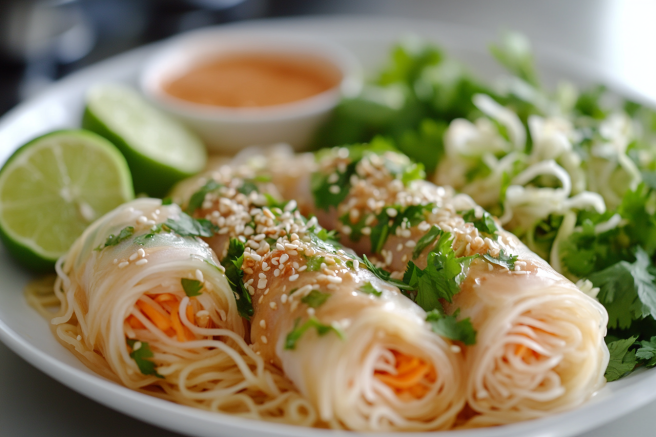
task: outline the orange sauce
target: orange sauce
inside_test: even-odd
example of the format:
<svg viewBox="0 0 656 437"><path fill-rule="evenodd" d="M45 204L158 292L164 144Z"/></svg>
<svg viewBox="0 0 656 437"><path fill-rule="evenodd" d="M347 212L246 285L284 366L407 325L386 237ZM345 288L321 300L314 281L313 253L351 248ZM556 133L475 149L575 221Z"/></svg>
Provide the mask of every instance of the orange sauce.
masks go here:
<svg viewBox="0 0 656 437"><path fill-rule="evenodd" d="M341 73L333 64L320 58L306 56L276 55L253 53L220 57L192 67L180 76L164 84L164 90L173 97L200 104L224 107L242 108L265 107L298 101L319 94L337 86L341 79Z"/></svg>

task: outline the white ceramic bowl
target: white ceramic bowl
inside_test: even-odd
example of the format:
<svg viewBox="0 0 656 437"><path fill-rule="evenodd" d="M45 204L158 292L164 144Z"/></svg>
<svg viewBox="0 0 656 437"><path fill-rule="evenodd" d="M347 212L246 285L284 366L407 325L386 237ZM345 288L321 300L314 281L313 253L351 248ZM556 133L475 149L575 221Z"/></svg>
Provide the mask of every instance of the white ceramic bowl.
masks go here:
<svg viewBox="0 0 656 437"><path fill-rule="evenodd" d="M278 32L237 31L213 28L196 31L174 38L167 42L150 58L146 61L140 79L143 94L158 106L184 122L202 138L212 153L234 154L244 147L284 142L301 151L307 147L320 124L325 121L342 96L354 95L358 93L362 84L362 75L359 61L351 52L338 44L323 40ZM290 57L315 57L334 65L342 75L338 85L324 92L299 101L271 106L250 108L233 108L205 105L184 100L168 94L162 87L170 80L176 78L195 65L225 55L250 54L254 53Z"/></svg>

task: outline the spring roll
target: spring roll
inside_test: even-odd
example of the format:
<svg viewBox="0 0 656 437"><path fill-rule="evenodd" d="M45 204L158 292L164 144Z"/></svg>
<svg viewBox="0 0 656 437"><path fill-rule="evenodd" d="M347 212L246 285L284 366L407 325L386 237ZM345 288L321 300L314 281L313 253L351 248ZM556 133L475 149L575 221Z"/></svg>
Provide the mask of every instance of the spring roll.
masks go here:
<svg viewBox="0 0 656 437"><path fill-rule="evenodd" d="M207 241L228 266L230 261L240 269L237 277L231 276L240 300L250 301L251 341L253 350L267 362L280 368L317 410L319 417L327 426L363 431L434 430L451 428L464 404L464 395L461 372L463 364L459 346L431 331L424 312L395 287L377 277L363 265L357 257L344 251L317 223L316 218L307 220L300 215L294 201L277 205L270 183L234 168L222 167L207 178L198 179L193 196L185 187L186 208L198 217L209 219L219 228L218 234Z"/></svg>
<svg viewBox="0 0 656 437"><path fill-rule="evenodd" d="M290 186L307 213L315 214L322 225L340 232L342 245L376 258L379 266L392 272L392 278L402 279L416 288L416 302L426 309L435 307L459 318L469 318L478 333L476 344L466 349L468 407L473 412L467 426L500 424L535 418L577 407L602 386L609 355L604 340L608 314L596 300L586 295L523 245L515 236L503 230L497 221L475 204L469 196L455 193L450 187L439 187L422 179L421 169L400 154L387 150L379 144L367 149L359 146L320 152L312 174L291 174L273 163L286 161L285 167L296 167L294 159L305 163L307 156L270 159L267 171L286 197ZM296 185L289 181L292 177L313 183ZM448 268L456 269L449 277Z"/></svg>
<svg viewBox="0 0 656 437"><path fill-rule="evenodd" d="M56 292L61 302L60 312L50 321L56 338L93 370L130 388L176 402L216 411L228 412L248 417L275 420L293 416L290 422L308 425L315 422L311 406L292 391L290 383L277 371L272 372L245 342L245 325L239 314L234 295L216 255L198 235L211 235L209 224L193 220L175 204L163 205L159 199L138 199L114 210L91 225L57 264L58 277ZM299 408L308 414L298 414Z"/></svg>

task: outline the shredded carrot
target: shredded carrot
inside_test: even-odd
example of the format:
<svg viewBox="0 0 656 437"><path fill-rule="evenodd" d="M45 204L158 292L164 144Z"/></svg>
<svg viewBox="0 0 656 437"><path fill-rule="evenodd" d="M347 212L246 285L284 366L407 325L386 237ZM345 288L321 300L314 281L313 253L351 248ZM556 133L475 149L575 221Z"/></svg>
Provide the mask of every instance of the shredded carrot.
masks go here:
<svg viewBox="0 0 656 437"><path fill-rule="evenodd" d="M145 329L145 327L135 316L131 315L130 314L126 320L129 325L134 329Z"/></svg>
<svg viewBox="0 0 656 437"><path fill-rule="evenodd" d="M375 372L375 377L398 392L402 392L406 391L416 398L420 398L426 394L429 389L422 381L424 379L434 382L436 378L435 368L417 357L409 356L392 350L396 359L395 366L397 371L395 375L390 374L386 372Z"/></svg>
<svg viewBox="0 0 656 437"><path fill-rule="evenodd" d="M196 324L194 311L191 305L187 305L186 310L186 316L190 323L195 324Z"/></svg>
<svg viewBox="0 0 656 437"><path fill-rule="evenodd" d="M149 304L141 300L137 301L137 305L142 312L157 326L160 330L165 331L171 328L171 320L167 318Z"/></svg>
<svg viewBox="0 0 656 437"><path fill-rule="evenodd" d="M174 295L170 293L162 293L153 299L159 303L163 302L170 301L176 301L177 297Z"/></svg>

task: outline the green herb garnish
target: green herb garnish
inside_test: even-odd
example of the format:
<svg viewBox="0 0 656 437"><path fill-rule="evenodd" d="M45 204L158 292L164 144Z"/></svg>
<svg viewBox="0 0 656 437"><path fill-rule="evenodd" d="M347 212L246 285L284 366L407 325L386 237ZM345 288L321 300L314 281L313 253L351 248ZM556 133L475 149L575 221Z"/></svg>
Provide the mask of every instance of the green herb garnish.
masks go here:
<svg viewBox="0 0 656 437"><path fill-rule="evenodd" d="M426 321L430 323L432 331L441 336L449 339L462 342L466 345L474 345L476 342L476 335L477 333L473 327L470 318L458 321L457 320L458 311L454 314L449 316L442 314L438 309L433 309L427 313Z"/></svg>
<svg viewBox="0 0 656 437"><path fill-rule="evenodd" d="M377 297L381 297L382 293L381 291L377 290L371 282L367 282L359 288L359 292L360 291L367 294L371 294Z"/></svg>
<svg viewBox="0 0 656 437"><path fill-rule="evenodd" d="M187 214L192 215L197 209L201 208L205 198L207 194L216 190L222 186L222 185L213 180L209 180L208 182L191 196L185 211Z"/></svg>
<svg viewBox="0 0 656 437"><path fill-rule="evenodd" d="M489 252L482 257L489 262L506 268L512 271L515 267L515 261L517 261L519 255L506 254L503 249L500 249L499 253L497 257L492 256Z"/></svg>
<svg viewBox="0 0 656 437"><path fill-rule="evenodd" d="M127 339L127 344L132 350L130 356L136 363L139 369L143 375L152 375L158 378L164 379L164 377L157 372L155 363L148 358L154 358L154 354L151 350L147 342L140 342L141 346L136 350L134 350L135 344L139 341L132 339Z"/></svg>
<svg viewBox="0 0 656 437"><path fill-rule="evenodd" d="M222 261L222 265L225 269L226 276L231 287L235 294L238 311L241 317L249 321L254 313L251 296L243 282L243 272L241 269L244 257L243 256L245 249L245 244L236 238L231 238L229 244L227 255Z"/></svg>
<svg viewBox="0 0 656 437"><path fill-rule="evenodd" d="M98 246L95 250L100 251L106 247L115 246L129 238L133 235L134 231L134 227L131 226L127 226L120 231L118 235L110 234L103 245Z"/></svg>
<svg viewBox="0 0 656 437"><path fill-rule="evenodd" d="M203 287L203 283L200 281L192 279L182 278L181 280L181 284L185 293L189 297L193 297L201 295L201 291Z"/></svg>
<svg viewBox="0 0 656 437"><path fill-rule="evenodd" d="M297 318L294 323L294 326L291 332L287 335L285 343L285 350L294 350L298 341L301 337L308 329L315 328L319 336L323 336L332 331L339 336L340 340L344 338L344 334L338 329L331 325L322 324L315 316L309 318L306 322L299 326L301 318Z"/></svg>
<svg viewBox="0 0 656 437"><path fill-rule="evenodd" d="M325 293L318 290L312 290L312 291L302 298L301 297L301 302L307 305L312 308L317 308L324 304L328 299L332 295L329 293Z"/></svg>

